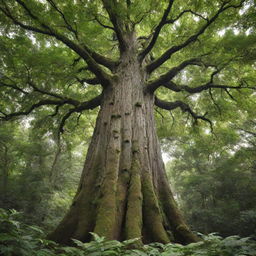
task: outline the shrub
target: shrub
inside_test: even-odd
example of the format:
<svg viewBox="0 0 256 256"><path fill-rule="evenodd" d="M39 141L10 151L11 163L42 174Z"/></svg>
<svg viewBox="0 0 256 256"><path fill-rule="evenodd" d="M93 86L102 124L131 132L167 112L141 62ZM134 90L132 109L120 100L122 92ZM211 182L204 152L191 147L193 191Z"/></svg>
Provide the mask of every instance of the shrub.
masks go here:
<svg viewBox="0 0 256 256"><path fill-rule="evenodd" d="M111 241L108 241L96 234L92 233L93 239L90 243L83 243L77 240L73 240L77 247L60 246L53 242L48 240L45 240L43 231L39 227L27 225L18 220L21 214L14 210L8 210L0 209L0 255L7 256L82 256L166 256L256 256L256 242L249 237L241 238L238 236L231 236L224 239L216 234L202 235L202 241L184 246L179 244L171 243L165 245L160 243L153 243L142 247L138 249L129 249L138 243L139 238L128 240L121 242L115 240Z"/></svg>

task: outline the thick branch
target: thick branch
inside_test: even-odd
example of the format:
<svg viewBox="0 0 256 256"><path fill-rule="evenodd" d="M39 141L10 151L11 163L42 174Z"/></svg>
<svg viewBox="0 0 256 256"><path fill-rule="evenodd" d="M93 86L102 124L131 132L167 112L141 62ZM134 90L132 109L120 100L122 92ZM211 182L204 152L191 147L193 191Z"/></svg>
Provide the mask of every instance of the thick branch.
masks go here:
<svg viewBox="0 0 256 256"><path fill-rule="evenodd" d="M98 52L93 51L86 46L84 44L83 46L96 62L108 68L109 70L114 71L115 67L116 68L118 64L118 62L114 61L111 59L101 55L102 54L96 53Z"/></svg>
<svg viewBox="0 0 256 256"><path fill-rule="evenodd" d="M166 21L172 7L174 0L170 0L168 6L165 10L162 17L160 22L159 23L156 27L152 38L149 44L148 45L139 55L140 60L143 60L147 54L151 51L155 44L157 40L162 28L166 23Z"/></svg>
<svg viewBox="0 0 256 256"><path fill-rule="evenodd" d="M107 86L110 82L110 78L100 67L97 63L113 68L114 62L109 60L108 59L93 51L87 46L85 45L82 46L74 42L47 25L43 22L36 16L32 12L22 1L16 0L25 10L30 17L34 20L39 23L42 28L40 28L24 24L15 17L13 16L11 12L3 1L2 1L6 8L0 7L0 10L10 19L11 19L14 24L19 26L24 29L30 31L51 36L55 38L63 43L75 52L80 56L86 61L88 65L90 70L98 77L101 82L102 86Z"/></svg>
<svg viewBox="0 0 256 256"><path fill-rule="evenodd" d="M197 123L198 119L200 119L209 123L212 131L213 129L212 121L205 117L207 115L207 111L204 115L198 115L191 109L189 105L181 101L170 102L161 100L159 98L155 97L155 104L156 106L166 110L172 110L178 108L179 108L184 112L188 112L192 117L195 121L195 125Z"/></svg>
<svg viewBox="0 0 256 256"><path fill-rule="evenodd" d="M175 52L179 51L184 48L191 44L191 43L196 41L199 36L204 33L207 28L219 17L219 15L228 9L233 8L237 8L241 7L245 0L241 0L239 5L227 5L227 2L224 2L216 13L212 18L206 18L204 19L208 21L198 30L198 32L189 37L186 41L179 45L173 46L170 48L165 52L157 59L151 63L147 66L147 70L150 72L154 71L154 70L160 66L170 58Z"/></svg>
<svg viewBox="0 0 256 256"><path fill-rule="evenodd" d="M187 60L183 62L178 66L174 67L169 71L166 73L162 75L157 79L153 81L150 82L146 88L146 90L152 93L158 88L169 81L177 75L181 70L190 65L202 65L202 62L197 58L192 58L194 59Z"/></svg>
<svg viewBox="0 0 256 256"><path fill-rule="evenodd" d="M59 131L58 134L63 133L64 131L64 126L67 119L75 112L76 112L74 108L71 109L65 114L61 120L59 127Z"/></svg>
<svg viewBox="0 0 256 256"><path fill-rule="evenodd" d="M64 116L61 121L60 126L60 131L63 132L63 128L65 124L65 121L70 117L72 113L77 112L81 112L85 110L97 108L101 103L102 94L98 96L88 101L80 102L73 100L71 101L67 99L63 100L49 100L51 99L42 100L32 105L28 110L24 111L20 111L9 114L7 114L1 111L2 115L0 118L1 119L6 121L19 116L29 115L32 111L42 106L55 105L56 107L54 114L51 115L54 116L58 113L59 108L65 104L69 104L74 106L74 108L69 109L69 110Z"/></svg>
<svg viewBox="0 0 256 256"><path fill-rule="evenodd" d="M87 101L81 103L78 107L70 109L63 117L60 124L59 129L59 133L63 133L64 132L64 128L66 120L75 112L80 112L80 113L85 110L92 109L96 108L97 107L101 104L101 101L102 95L99 95L91 100Z"/></svg>
<svg viewBox="0 0 256 256"><path fill-rule="evenodd" d="M112 60L105 57L93 51L87 46L83 44L83 46L84 48L93 59L100 64L110 69L111 70L113 70L116 65L116 62L112 61ZM31 18L39 22L40 25L50 31L51 31L52 34L51 35L55 37L59 40L66 44L64 40L63 42L60 37L59 39L56 34L57 33L52 31L54 30L48 26L41 21L40 21L38 17L32 14L31 10L25 5L25 3L20 0L14 0L16 1L24 8ZM78 36L77 31L73 29L71 25L69 24L64 15L52 0L46 0L51 3L51 4L54 8L56 10L60 13L64 20L66 24L68 29L74 33L77 38ZM73 49L72 48L68 45L71 49Z"/></svg>
<svg viewBox="0 0 256 256"><path fill-rule="evenodd" d="M49 31L44 30L39 28L28 25L25 24L16 19L11 13L10 11L2 0L1 2L5 5L5 8L0 7L0 9L4 14L4 15L10 19L11 19L14 24L19 26L24 29L27 30L34 32L43 34L51 36L53 36L53 34Z"/></svg>
<svg viewBox="0 0 256 256"><path fill-rule="evenodd" d="M181 101L169 102L161 100L157 97L155 95L155 102L154 102L156 106L162 109L169 110L171 110L184 106L182 107L186 106L182 104L186 104Z"/></svg>
<svg viewBox="0 0 256 256"><path fill-rule="evenodd" d="M116 12L116 5L118 5L117 1L113 0L102 0L104 7L106 10L113 25L114 30L116 34L119 44L120 51L124 51L125 50L127 46L126 44L123 36L122 25L120 21L120 19L118 19L118 15Z"/></svg>
<svg viewBox="0 0 256 256"><path fill-rule="evenodd" d="M27 82L27 84L31 87L32 87L35 92L38 92L44 95L51 96L58 99L65 101L65 103L71 104L75 106L79 104L79 102L73 99L66 97L62 95L44 90L36 86L29 78ZM19 87L15 84L8 84L1 81L0 82L0 86L10 88L18 91L26 95L29 95L29 92L27 92L23 89ZM88 82L92 81L90 82L93 83L93 81L96 85L96 81L95 79L91 79L90 78Z"/></svg>
<svg viewBox="0 0 256 256"><path fill-rule="evenodd" d="M88 101L85 101L81 103L77 108L76 106L76 112L82 112L82 111L91 109L91 110L99 106L100 106L102 97L102 93L101 95L97 96L94 98Z"/></svg>
<svg viewBox="0 0 256 256"><path fill-rule="evenodd" d="M15 117L20 116L28 115L34 110L42 106L51 105L60 105L58 106L65 104L65 101L58 100L54 100L46 99L47 100L42 100L37 103L32 105L28 110L24 111L15 112L10 114L6 114L2 112L3 115L5 115L0 118L3 120L9 120Z"/></svg>

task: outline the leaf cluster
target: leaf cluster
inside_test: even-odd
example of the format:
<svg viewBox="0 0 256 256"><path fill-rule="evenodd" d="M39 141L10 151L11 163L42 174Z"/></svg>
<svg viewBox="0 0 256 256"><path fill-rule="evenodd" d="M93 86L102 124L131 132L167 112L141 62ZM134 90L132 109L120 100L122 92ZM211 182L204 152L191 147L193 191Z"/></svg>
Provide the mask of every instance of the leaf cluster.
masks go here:
<svg viewBox="0 0 256 256"><path fill-rule="evenodd" d="M100 237L96 234L92 233L93 239L90 243L83 243L77 240L73 240L75 247L64 246L60 246L53 242L44 239L42 230L38 227L26 225L19 220L21 214L14 210L8 210L0 209L0 251L1 255L10 256L14 255L25 256L53 256L57 255L62 256L113 256L117 255L132 256L197 256L240 256L244 255L251 256L255 255L256 251L256 243L248 237L242 238L235 236L228 237L224 239L216 234L211 234L207 236L202 235L202 241L184 246L177 244L167 244L155 243L138 247L137 243L139 239L133 239L120 242L115 240L111 241L106 241L104 237Z"/></svg>

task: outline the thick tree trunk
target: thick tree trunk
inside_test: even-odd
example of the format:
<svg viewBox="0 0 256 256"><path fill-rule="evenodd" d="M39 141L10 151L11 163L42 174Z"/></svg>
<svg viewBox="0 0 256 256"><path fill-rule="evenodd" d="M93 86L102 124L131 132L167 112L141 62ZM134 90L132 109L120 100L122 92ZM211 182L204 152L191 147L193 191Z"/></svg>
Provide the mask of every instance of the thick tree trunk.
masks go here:
<svg viewBox="0 0 256 256"><path fill-rule="evenodd" d="M176 242L187 243L198 240L185 224L177 208L170 189L166 175L156 132L154 117L154 98L152 94L144 93L144 86L146 78L146 73L141 67L132 46L127 52L123 53L121 61L116 71L116 75L112 85L104 89L102 102L95 129L88 152L83 172L78 190L71 207L68 213L53 233L49 235L49 238L61 243L69 243L71 237L84 241L90 241L90 232L94 232L109 239L121 240L141 237L143 243L156 242L168 243L173 235Z"/></svg>

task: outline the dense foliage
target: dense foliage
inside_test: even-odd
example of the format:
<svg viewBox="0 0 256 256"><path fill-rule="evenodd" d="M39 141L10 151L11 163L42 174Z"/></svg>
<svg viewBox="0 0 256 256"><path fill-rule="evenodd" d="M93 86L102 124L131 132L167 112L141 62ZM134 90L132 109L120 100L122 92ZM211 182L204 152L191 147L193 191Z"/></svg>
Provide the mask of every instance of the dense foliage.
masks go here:
<svg viewBox="0 0 256 256"><path fill-rule="evenodd" d="M59 142L53 134L43 129L42 120L34 125L42 127L39 129L33 129L24 121L20 123L16 122L8 123L3 124L0 128L0 167L2 171L0 175L0 180L1 184L0 188L1 192L0 197L0 207L15 209L24 212L24 216L27 222L31 224L33 223L44 227L44 229L50 230L58 223L66 210L75 192L75 187L78 182L80 176L86 148L86 143L87 136L81 136L84 140L82 144L79 133L70 140L70 135L67 133Z"/></svg>
<svg viewBox="0 0 256 256"><path fill-rule="evenodd" d="M221 235L226 236L238 234L242 236L255 236L256 210L254 202L256 201L256 181L255 158L256 146L255 121L244 121L242 117L238 122L228 123L222 122L215 131L215 135L204 131L204 129L191 131L193 135L184 133L179 136L179 141L176 136L166 139L166 148L171 156L171 160L168 165L170 179L182 208L189 222L193 227L193 229L204 233L210 233L217 230Z"/></svg>
<svg viewBox="0 0 256 256"><path fill-rule="evenodd" d="M73 240L76 247L61 247L51 241L45 240L42 230L35 226L26 225L19 221L19 213L14 210L6 211L0 208L0 254L6 256L11 256L15 255L24 256L53 256L57 255L62 256L120 256L118 255L127 256L200 256L241 256L243 255L252 256L256 254L256 244L249 238L240 238L237 236L230 237L223 239L219 236L212 234L202 237L203 241L185 246L177 244L169 244L165 245L157 243L146 245L141 248L133 249L130 247L136 247L136 242L139 238L122 242L114 241L105 241L104 238L100 237L93 233L94 241L87 243L83 243L77 240Z"/></svg>

